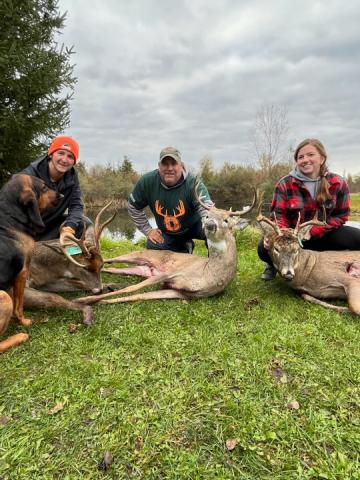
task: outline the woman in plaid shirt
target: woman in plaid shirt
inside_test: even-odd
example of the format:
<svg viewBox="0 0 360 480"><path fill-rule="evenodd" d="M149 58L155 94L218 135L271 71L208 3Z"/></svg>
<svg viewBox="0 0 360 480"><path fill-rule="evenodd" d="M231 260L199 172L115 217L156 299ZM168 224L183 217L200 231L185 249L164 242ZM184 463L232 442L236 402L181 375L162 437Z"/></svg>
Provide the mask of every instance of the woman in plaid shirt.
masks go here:
<svg viewBox="0 0 360 480"><path fill-rule="evenodd" d="M300 212L302 222L312 220L317 210L319 221L323 216L323 205L326 210L326 226L312 226L307 239L303 241L303 248L320 251L333 250L360 250L360 229L343 225L348 219L350 207L350 198L348 185L345 179L338 175L328 171L326 164L327 155L324 147L318 139L306 139L299 144L294 153L296 165L294 170L280 180L276 185L271 205L271 215L275 214L280 228L295 227ZM275 277L276 271L269 256L267 240L262 238L258 247L258 255L267 265L262 275L262 280L270 280Z"/></svg>

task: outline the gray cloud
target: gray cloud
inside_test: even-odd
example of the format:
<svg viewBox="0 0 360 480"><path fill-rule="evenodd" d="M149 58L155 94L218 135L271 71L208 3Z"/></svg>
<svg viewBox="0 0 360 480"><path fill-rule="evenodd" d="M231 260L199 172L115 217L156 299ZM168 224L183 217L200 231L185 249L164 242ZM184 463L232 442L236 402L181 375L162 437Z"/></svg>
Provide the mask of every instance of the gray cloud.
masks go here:
<svg viewBox="0 0 360 480"><path fill-rule="evenodd" d="M66 26L60 39L66 44L75 46L76 74L78 81L72 106L71 126L67 132L78 138L81 148L81 158L87 165L121 162L124 155L129 155L138 171L155 168L159 151L165 145L178 146L188 164L196 168L203 155L210 154L218 167L226 160L235 163L247 163L253 160L250 142L250 135L256 112L263 104L278 104L287 106L290 127L288 142L294 145L306 137L319 137L327 148L331 167L338 172L359 173L359 116L358 81L360 77L359 24L360 11L356 2L295 0L290 2L284 0L240 2L227 0L212 2L197 0L168 1L164 0L136 0L132 2L69 0L59 0L61 12L67 11Z"/></svg>

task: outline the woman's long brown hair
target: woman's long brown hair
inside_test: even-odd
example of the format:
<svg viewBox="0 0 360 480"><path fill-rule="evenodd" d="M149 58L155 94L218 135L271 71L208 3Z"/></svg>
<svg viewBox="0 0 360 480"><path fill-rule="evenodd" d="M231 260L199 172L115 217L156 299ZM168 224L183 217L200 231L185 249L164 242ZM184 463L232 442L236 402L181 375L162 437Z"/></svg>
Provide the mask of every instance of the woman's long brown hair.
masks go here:
<svg viewBox="0 0 360 480"><path fill-rule="evenodd" d="M332 198L329 192L329 184L326 178L327 168L326 164L327 154L324 145L317 139L305 139L297 146L294 155L295 162L297 162L297 157L299 152L303 147L307 145L311 145L315 147L324 160L320 168L320 177L321 177L319 189L316 198L318 204L321 205Z"/></svg>

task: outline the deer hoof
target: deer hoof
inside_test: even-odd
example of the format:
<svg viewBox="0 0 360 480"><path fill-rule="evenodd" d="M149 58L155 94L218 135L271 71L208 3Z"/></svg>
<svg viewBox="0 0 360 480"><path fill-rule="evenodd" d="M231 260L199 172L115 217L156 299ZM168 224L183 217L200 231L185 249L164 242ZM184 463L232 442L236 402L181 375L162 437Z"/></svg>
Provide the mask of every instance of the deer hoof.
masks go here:
<svg viewBox="0 0 360 480"><path fill-rule="evenodd" d="M83 309L83 323L88 326L91 326L94 322L94 316L93 309L89 306L85 306Z"/></svg>

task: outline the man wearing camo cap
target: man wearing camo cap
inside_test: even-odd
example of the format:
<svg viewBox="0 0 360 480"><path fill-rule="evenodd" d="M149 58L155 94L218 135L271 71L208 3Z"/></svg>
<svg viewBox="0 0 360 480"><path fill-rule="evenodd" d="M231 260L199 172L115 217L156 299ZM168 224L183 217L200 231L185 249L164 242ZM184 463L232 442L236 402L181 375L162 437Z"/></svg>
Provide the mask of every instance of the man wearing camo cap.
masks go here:
<svg viewBox="0 0 360 480"><path fill-rule="evenodd" d="M129 214L136 226L147 238L147 249L170 250L177 252L192 253L194 246L193 239L206 240L202 226L201 215L207 212L198 203L194 195L194 186L196 179L193 175L187 172L179 151L173 147L167 147L161 150L157 169L143 175L139 180L129 198L128 207ZM199 189L204 202L212 205L208 192L204 184L200 182ZM152 227L144 211L148 205L154 216L156 227Z"/></svg>

